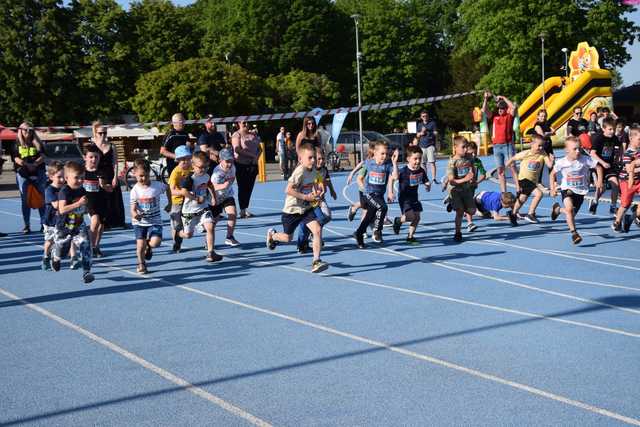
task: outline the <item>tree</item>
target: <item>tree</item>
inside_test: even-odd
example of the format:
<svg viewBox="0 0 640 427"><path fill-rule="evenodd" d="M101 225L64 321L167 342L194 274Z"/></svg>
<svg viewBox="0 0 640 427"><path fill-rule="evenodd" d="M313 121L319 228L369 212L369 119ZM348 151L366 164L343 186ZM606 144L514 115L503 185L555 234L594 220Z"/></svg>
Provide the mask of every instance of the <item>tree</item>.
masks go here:
<svg viewBox="0 0 640 427"><path fill-rule="evenodd" d="M228 65L222 62L206 58L195 58L184 61L172 63L154 71L142 75L136 83L136 94L131 100L132 107L142 121L154 121L167 120L174 112L181 112L191 118L210 112L220 115L232 115L258 111L264 108L263 94L264 90L261 80L237 65Z"/></svg>
<svg viewBox="0 0 640 427"><path fill-rule="evenodd" d="M331 108L336 106L340 97L339 88L338 84L330 80L324 75L315 74L293 69L289 74L272 76L266 79L266 84L268 89L267 102L267 106L276 111L281 112L292 109L294 111L307 111L315 107Z"/></svg>

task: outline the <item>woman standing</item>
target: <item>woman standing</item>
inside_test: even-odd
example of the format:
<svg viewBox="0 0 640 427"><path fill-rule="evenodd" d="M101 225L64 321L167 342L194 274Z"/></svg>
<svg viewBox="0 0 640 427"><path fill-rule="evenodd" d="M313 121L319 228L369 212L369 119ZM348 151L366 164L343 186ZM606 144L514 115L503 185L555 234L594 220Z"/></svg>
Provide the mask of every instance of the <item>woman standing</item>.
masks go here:
<svg viewBox="0 0 640 427"><path fill-rule="evenodd" d="M599 123L598 122L598 116L596 112L591 112L590 117L588 124L588 132L591 137L592 137L596 134L601 132L601 127Z"/></svg>
<svg viewBox="0 0 640 427"><path fill-rule="evenodd" d="M121 189L118 183L118 160L116 151L113 146L108 140L107 133L107 127L103 126L100 121L96 121L92 124L93 136L93 143L101 153L98 169L100 176L107 182L111 184L109 190L104 192L107 215L105 222L105 228L121 227L125 227L125 219L124 208Z"/></svg>
<svg viewBox="0 0 640 427"><path fill-rule="evenodd" d="M17 146L16 144L13 155L16 174L16 180L21 196L22 213L24 222L23 234L31 233L30 222L31 209L28 204L27 197L28 184L34 184L43 197L46 183L46 177L42 143L30 123L24 121L18 128ZM44 214L44 206L39 211L41 222Z"/></svg>
<svg viewBox="0 0 640 427"><path fill-rule="evenodd" d="M246 122L242 121L237 123L238 129L232 136L231 141L235 157L236 171L236 177L238 189L238 201L240 209L239 218L247 218L254 215L247 210L249 205L251 196L258 173L258 159L261 153L260 138L256 131L250 131Z"/></svg>
<svg viewBox="0 0 640 427"><path fill-rule="evenodd" d="M312 144L314 148L321 147L321 141L320 136L317 130L317 125L315 119L310 116L304 117L302 130L298 134L296 140L296 152L298 152L301 144L306 143Z"/></svg>

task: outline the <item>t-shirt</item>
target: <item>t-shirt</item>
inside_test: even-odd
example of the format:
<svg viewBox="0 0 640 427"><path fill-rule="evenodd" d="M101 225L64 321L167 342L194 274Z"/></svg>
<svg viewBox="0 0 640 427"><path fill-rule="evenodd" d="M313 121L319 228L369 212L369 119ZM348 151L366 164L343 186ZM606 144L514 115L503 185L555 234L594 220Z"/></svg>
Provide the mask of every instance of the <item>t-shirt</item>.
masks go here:
<svg viewBox="0 0 640 427"><path fill-rule="evenodd" d="M435 132L437 132L437 128L435 120L429 119L426 123L419 121L416 126L416 132L419 133L424 129L426 130L426 134L420 137L419 142L419 147L424 148L435 145Z"/></svg>
<svg viewBox="0 0 640 427"><path fill-rule="evenodd" d="M66 214L59 214L56 225L58 229L65 229L71 232L77 231L84 222L84 216L87 211L86 204L79 207ZM59 192L59 201L65 201L67 205L77 202L81 198L87 195L86 190L82 187L75 189L70 188L67 184Z"/></svg>
<svg viewBox="0 0 640 427"><path fill-rule="evenodd" d="M492 120L493 128L493 133L492 144L506 144L512 142L513 134L513 117L510 113L506 113L502 115L495 115Z"/></svg>
<svg viewBox="0 0 640 427"><path fill-rule="evenodd" d="M588 122L588 132L598 133L601 132L601 128L600 124L596 121L595 122L590 120Z"/></svg>
<svg viewBox="0 0 640 427"><path fill-rule="evenodd" d="M204 145L211 149L219 152L226 143L223 135L219 132L215 131L211 133L205 130L198 138L198 147Z"/></svg>
<svg viewBox="0 0 640 427"><path fill-rule="evenodd" d="M211 182L214 184L222 184L227 181L231 181L235 180L236 174L236 169L233 164L226 172L219 164L215 169L211 177ZM223 190L215 190L216 203L221 203L226 199L234 196L233 184L229 186Z"/></svg>
<svg viewBox="0 0 640 427"><path fill-rule="evenodd" d="M293 185L294 189L299 192L304 194L308 194L312 193L317 176L317 172L315 168L310 170L305 168L301 165L298 165L290 177L288 183ZM284 205L283 212L289 214L301 214L308 210L311 206L309 202L297 198L287 194Z"/></svg>
<svg viewBox="0 0 640 427"><path fill-rule="evenodd" d="M537 183L545 161L548 156L545 152L541 154L532 152L531 150L527 150L520 153L517 157L520 161L520 167L518 175L518 179L521 180L525 179L535 183Z"/></svg>
<svg viewBox="0 0 640 427"><path fill-rule="evenodd" d="M429 182L427 175L423 168L419 167L415 170L410 169L408 165L406 165L400 169L398 177L399 181L399 198L403 201L418 201L418 187L422 184Z"/></svg>
<svg viewBox="0 0 640 427"><path fill-rule="evenodd" d="M577 137L582 134L588 132L589 124L587 120L583 118L576 120L572 118L569 120L567 125L569 129L571 135Z"/></svg>
<svg viewBox="0 0 640 427"><path fill-rule="evenodd" d="M163 147L171 153L175 153L175 149L179 146L183 145L187 145L189 140L189 136L187 132L183 130L177 131L173 128L169 130L165 136L163 143ZM170 171L175 167L177 163L174 159L167 158L167 167Z"/></svg>
<svg viewBox="0 0 640 427"><path fill-rule="evenodd" d="M476 169L476 173L475 175L476 181L480 175L482 175L486 176L486 171L480 158L476 157L474 157L473 164Z"/></svg>
<svg viewBox="0 0 640 427"><path fill-rule="evenodd" d="M615 161L619 153L622 148L621 143L615 135L611 137L605 137L603 133L599 133L592 137L592 151L595 150L597 154L601 159L610 164Z"/></svg>
<svg viewBox="0 0 640 427"><path fill-rule="evenodd" d="M465 177L473 167L473 158L469 155L465 155L464 157L457 159L453 157L450 158L447 166L447 175L451 181L451 179L460 179ZM449 184L449 191L459 191L472 190L474 185L470 182L466 182L462 184L456 185Z"/></svg>
<svg viewBox="0 0 640 427"><path fill-rule="evenodd" d="M130 193L130 204L136 206L138 211L143 215L139 221L132 217L132 225L144 226L161 225L160 197L166 190L166 185L158 181L151 181L149 186L143 186L138 183L135 184Z"/></svg>
<svg viewBox="0 0 640 427"><path fill-rule="evenodd" d="M393 164L389 161L379 165L374 159L366 159L360 172L360 176L365 176L364 185L365 183L364 192L366 194L384 194L387 186L388 180L393 171Z"/></svg>
<svg viewBox="0 0 640 427"><path fill-rule="evenodd" d="M43 224L52 227L56 225L57 217L57 209L53 207L52 203L59 201L59 193L61 189L50 185L45 189L45 203L43 220Z"/></svg>
<svg viewBox="0 0 640 427"><path fill-rule="evenodd" d="M190 191L195 197L194 199L186 199L183 204L182 211L184 213L191 214L199 212L207 208L210 204L210 195L208 188L210 177L206 172L200 175L191 174L191 179L187 180L187 184L184 188ZM203 201L199 204L197 198L203 197Z"/></svg>
<svg viewBox="0 0 640 427"><path fill-rule="evenodd" d="M486 211L497 214L503 207L501 201L501 194L502 193L498 192L484 191L480 197L481 207Z"/></svg>
<svg viewBox="0 0 640 427"><path fill-rule="evenodd" d="M283 155L286 154L287 147L285 135L285 134L281 132L277 135L276 139L278 146L277 145L279 155Z"/></svg>
<svg viewBox="0 0 640 427"><path fill-rule="evenodd" d="M180 167L175 167L172 172L170 176L168 182L169 187L175 186L179 188L185 188L186 180L192 172L191 168L185 170ZM173 205L181 205L184 200L184 196L178 196L172 195L171 197Z"/></svg>
<svg viewBox="0 0 640 427"><path fill-rule="evenodd" d="M629 176L626 170L626 166L633 161L640 159L640 149L636 150L630 148L625 151L623 155L622 164L622 168L619 174L619 178L622 180L627 180ZM634 183L640 182L640 167L636 166L634 169Z"/></svg>
<svg viewBox="0 0 640 427"><path fill-rule="evenodd" d="M554 171L562 174L562 178L560 188L563 190L570 190L575 193L581 195L587 194L589 190L590 174L590 169L595 168L597 162L589 156L582 154L575 160L571 160L566 157L564 157L556 161L554 167Z"/></svg>

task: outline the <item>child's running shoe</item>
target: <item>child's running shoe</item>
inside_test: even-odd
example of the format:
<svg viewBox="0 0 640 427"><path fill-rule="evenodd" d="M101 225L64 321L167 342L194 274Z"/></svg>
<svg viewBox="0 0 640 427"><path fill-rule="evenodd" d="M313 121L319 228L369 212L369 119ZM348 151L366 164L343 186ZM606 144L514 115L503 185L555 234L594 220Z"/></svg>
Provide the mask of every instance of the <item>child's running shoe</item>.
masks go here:
<svg viewBox="0 0 640 427"><path fill-rule="evenodd" d="M402 224L401 221L400 217L395 217L394 219L393 226L393 230L396 235L399 234L401 227Z"/></svg>
<svg viewBox="0 0 640 427"><path fill-rule="evenodd" d="M235 236L230 236L225 239L225 244L231 247L236 247L240 245L240 243L233 237Z"/></svg>
<svg viewBox="0 0 640 427"><path fill-rule="evenodd" d="M455 233L453 238L454 242L462 242L463 239L462 234L462 233L458 231L458 232Z"/></svg>
<svg viewBox="0 0 640 427"><path fill-rule="evenodd" d="M590 201L589 208L589 212L593 215L595 215L597 210L598 204L598 202L593 199Z"/></svg>
<svg viewBox="0 0 640 427"><path fill-rule="evenodd" d="M42 262L42 270L45 271L51 270L51 261L50 257L43 257Z"/></svg>
<svg viewBox="0 0 640 427"><path fill-rule="evenodd" d="M474 223L472 222L467 225L467 230L470 232L474 232L479 227Z"/></svg>
<svg viewBox="0 0 640 427"><path fill-rule="evenodd" d="M94 258L102 258L104 255L101 251L99 247L95 247L94 249L93 247L93 254L92 254Z"/></svg>
<svg viewBox="0 0 640 427"><path fill-rule="evenodd" d="M308 242L305 242L300 245L297 246L298 253L300 254L304 254L308 253L310 249L309 244Z"/></svg>
<svg viewBox="0 0 640 427"><path fill-rule="evenodd" d="M539 222L535 213L533 213L525 216L526 221L530 222L528 223L538 224Z"/></svg>
<svg viewBox="0 0 640 427"><path fill-rule="evenodd" d="M356 241L357 245L357 246L359 249L363 249L365 248L364 237L356 232L353 236Z"/></svg>
<svg viewBox="0 0 640 427"><path fill-rule="evenodd" d="M276 247L276 243L274 239L273 238L273 234L277 233L276 232L275 229L272 228L267 231L266 240L266 245L269 250L274 250Z"/></svg>
<svg viewBox="0 0 640 427"><path fill-rule="evenodd" d="M554 221L560 216L561 212L560 204L556 202L556 203L553 204L552 208L551 219Z"/></svg>
<svg viewBox="0 0 640 427"><path fill-rule="evenodd" d="M137 273L140 274L147 274L148 272L146 265L147 264L141 263L137 265Z"/></svg>
<svg viewBox="0 0 640 427"><path fill-rule="evenodd" d="M393 222L387 217L385 217L383 224L384 228L385 227L393 226Z"/></svg>
<svg viewBox="0 0 640 427"><path fill-rule="evenodd" d="M609 213L615 215L617 210L617 206L615 205L611 205L609 209Z"/></svg>
<svg viewBox="0 0 640 427"><path fill-rule="evenodd" d="M511 225L515 227L516 226L518 225L517 218L516 214L512 213L514 212L510 210L508 213L509 218Z"/></svg>
<svg viewBox="0 0 640 427"><path fill-rule="evenodd" d="M179 253L181 249L181 245L183 241L183 238L177 233L175 237L174 243L172 249L174 253Z"/></svg>
<svg viewBox="0 0 640 427"><path fill-rule="evenodd" d="M357 213L357 209L353 209L353 206L349 206L348 213L347 217L349 222L352 222L355 217L356 213Z"/></svg>
<svg viewBox="0 0 640 427"><path fill-rule="evenodd" d="M614 221L611 226L612 230L617 233L622 233L622 227L620 223Z"/></svg>
<svg viewBox="0 0 640 427"><path fill-rule="evenodd" d="M406 239L406 241L408 244L415 245L419 244L419 241L413 236L408 236Z"/></svg>
<svg viewBox="0 0 640 427"><path fill-rule="evenodd" d="M628 233L630 229L632 222L633 222L632 217L631 215L627 214L625 214L623 218L622 227L625 233Z"/></svg>
<svg viewBox="0 0 640 427"><path fill-rule="evenodd" d="M83 280L85 284L89 284L95 280L95 278L93 274L89 271L85 271L83 274Z"/></svg>
<svg viewBox="0 0 640 427"><path fill-rule="evenodd" d="M214 251L210 251L207 256L206 259L207 262L214 262L221 261L223 258L223 256L218 254Z"/></svg>
<svg viewBox="0 0 640 427"><path fill-rule="evenodd" d="M70 261L70 269L73 270L77 270L80 266L80 258L76 255L77 256L73 256Z"/></svg>
<svg viewBox="0 0 640 427"><path fill-rule="evenodd" d="M51 261L51 269L56 272L58 272L60 269L60 265L61 263L59 259L57 260L52 258Z"/></svg>
<svg viewBox="0 0 640 427"><path fill-rule="evenodd" d="M148 240L147 239L146 251L145 249L144 257L147 261L151 260L153 255L152 249L150 245Z"/></svg>
<svg viewBox="0 0 640 427"><path fill-rule="evenodd" d="M372 238L372 239L374 242L382 244L383 242L382 234L379 232L374 232Z"/></svg>
<svg viewBox="0 0 640 427"><path fill-rule="evenodd" d="M317 259L312 262L311 272L314 273L319 273L328 269L329 265L325 262L320 259Z"/></svg>
<svg viewBox="0 0 640 427"><path fill-rule="evenodd" d="M447 188L447 183L443 181L441 184L441 192L445 192ZM438 184L438 182L434 180L434 184Z"/></svg>
<svg viewBox="0 0 640 427"><path fill-rule="evenodd" d="M578 232L574 230L572 233L572 241L574 245L575 245L579 244L582 240L582 238Z"/></svg>
<svg viewBox="0 0 640 427"><path fill-rule="evenodd" d="M517 218L517 219L522 220L526 219L527 215L517 212L519 213L516 214Z"/></svg>

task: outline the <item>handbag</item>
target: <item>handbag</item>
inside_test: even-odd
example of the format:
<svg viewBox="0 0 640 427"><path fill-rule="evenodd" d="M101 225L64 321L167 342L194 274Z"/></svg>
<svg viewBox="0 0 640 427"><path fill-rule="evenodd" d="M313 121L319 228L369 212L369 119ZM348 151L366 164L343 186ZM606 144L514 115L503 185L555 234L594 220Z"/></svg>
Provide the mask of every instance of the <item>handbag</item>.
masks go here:
<svg viewBox="0 0 640 427"><path fill-rule="evenodd" d="M27 186L26 199L28 207L32 209L40 209L44 207L44 198L42 194L33 182L29 182Z"/></svg>

